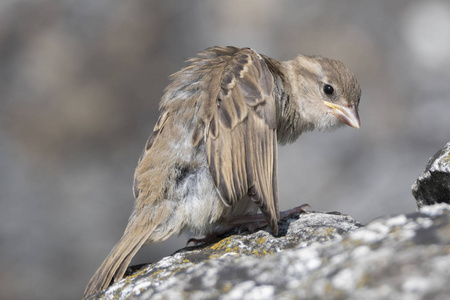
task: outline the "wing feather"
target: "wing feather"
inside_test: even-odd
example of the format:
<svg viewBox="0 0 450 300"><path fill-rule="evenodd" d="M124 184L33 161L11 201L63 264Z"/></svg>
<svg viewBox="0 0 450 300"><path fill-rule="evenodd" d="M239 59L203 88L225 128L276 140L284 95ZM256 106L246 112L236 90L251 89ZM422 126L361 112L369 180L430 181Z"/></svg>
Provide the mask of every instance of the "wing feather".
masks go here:
<svg viewBox="0 0 450 300"><path fill-rule="evenodd" d="M169 114L166 110L166 112L162 113L158 119L156 124L146 143L145 149L142 152L140 157L138 161L138 165L142 161L143 157L147 154L153 145L155 141L160 134L169 116ZM137 173L136 171L134 175L133 186L133 194L136 200L138 198L141 192L139 188L139 181L137 177Z"/></svg>
<svg viewBox="0 0 450 300"><path fill-rule="evenodd" d="M254 51L248 48L238 49L233 48L228 58L222 66L223 70L216 80L220 80L220 83L212 83L214 87L221 87L215 96L211 92L209 101L215 101L215 109L210 109L209 123L205 134L207 158L209 169L218 192L225 205L230 206L234 205L247 194L260 208L272 229L276 233L278 229L277 223L279 218L277 178L277 146L276 123L276 108L273 93L273 78L264 60ZM220 54L225 54L222 47Z"/></svg>

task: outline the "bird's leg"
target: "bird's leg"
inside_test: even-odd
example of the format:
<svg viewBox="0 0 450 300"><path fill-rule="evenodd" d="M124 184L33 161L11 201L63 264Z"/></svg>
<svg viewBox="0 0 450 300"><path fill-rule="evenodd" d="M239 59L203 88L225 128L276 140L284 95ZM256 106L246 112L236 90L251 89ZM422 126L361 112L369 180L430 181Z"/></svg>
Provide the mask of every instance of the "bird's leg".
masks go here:
<svg viewBox="0 0 450 300"><path fill-rule="evenodd" d="M207 243L224 234L238 228L238 232L241 232L245 229L250 232L254 232L259 229L268 225L265 217L261 214L253 214L249 215L238 216L224 222L225 226L219 230L207 235L203 238L198 239L196 238L192 238L188 240L187 245L192 242L196 245L200 243ZM288 217L294 214L298 213L302 213L306 212L305 208L310 207L309 204L304 204L297 207L280 212L280 220Z"/></svg>

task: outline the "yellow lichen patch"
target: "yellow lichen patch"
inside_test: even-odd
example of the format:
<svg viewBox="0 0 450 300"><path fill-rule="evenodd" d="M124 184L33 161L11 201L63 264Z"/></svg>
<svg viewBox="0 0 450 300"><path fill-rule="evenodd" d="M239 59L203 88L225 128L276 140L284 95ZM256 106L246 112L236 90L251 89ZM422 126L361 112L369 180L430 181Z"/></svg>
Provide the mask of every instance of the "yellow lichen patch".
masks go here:
<svg viewBox="0 0 450 300"><path fill-rule="evenodd" d="M331 227L329 227L328 229L327 227L326 233L327 235L331 235L333 232L334 234L335 228Z"/></svg>
<svg viewBox="0 0 450 300"><path fill-rule="evenodd" d="M214 250L218 251L223 250L227 248L230 240L230 237L227 237L218 242L210 247L213 251Z"/></svg>
<svg viewBox="0 0 450 300"><path fill-rule="evenodd" d="M187 264L191 265L193 264L188 258L184 258L178 262L179 265L183 264Z"/></svg>
<svg viewBox="0 0 450 300"><path fill-rule="evenodd" d="M444 163L449 164L450 162L450 151L447 156L443 159Z"/></svg>
<svg viewBox="0 0 450 300"><path fill-rule="evenodd" d="M145 267L138 271L137 271L130 275L126 277L124 277L125 281L125 285L124 283L121 288L118 289L114 296L114 299L118 299L120 295L120 291L121 291L129 286L137 276L145 274L147 272L146 267ZM158 271L153 273L152 275L162 272L162 270L158 270ZM103 296L99 299L104 299L104 294Z"/></svg>
<svg viewBox="0 0 450 300"><path fill-rule="evenodd" d="M332 292L333 291L333 287L330 282L327 282L324 287L325 293L327 293L327 294Z"/></svg>
<svg viewBox="0 0 450 300"><path fill-rule="evenodd" d="M210 254L210 258L214 258L219 257L226 253L241 253L242 251L237 244L233 246L232 245L230 237L228 237L224 239L211 246L210 245L210 249L214 251Z"/></svg>
<svg viewBox="0 0 450 300"><path fill-rule="evenodd" d="M159 269L155 271L151 274L153 278L154 278L163 272L163 270L161 269Z"/></svg>
<svg viewBox="0 0 450 300"><path fill-rule="evenodd" d="M131 282L132 279L136 278L136 277L145 273L146 273L146 267L142 268L141 270L137 271L130 275L126 277L125 276L126 280L127 283Z"/></svg>
<svg viewBox="0 0 450 300"><path fill-rule="evenodd" d="M256 242L259 246L260 245L262 244L266 241L266 237L261 237L257 239Z"/></svg>
<svg viewBox="0 0 450 300"><path fill-rule="evenodd" d="M269 251L269 252L265 250L260 251L256 250L255 250L251 252L254 255L261 256L265 256L271 254L273 254L273 251Z"/></svg>
<svg viewBox="0 0 450 300"><path fill-rule="evenodd" d="M229 292L232 288L233 286L231 282L226 282L220 289L221 293L223 294Z"/></svg>

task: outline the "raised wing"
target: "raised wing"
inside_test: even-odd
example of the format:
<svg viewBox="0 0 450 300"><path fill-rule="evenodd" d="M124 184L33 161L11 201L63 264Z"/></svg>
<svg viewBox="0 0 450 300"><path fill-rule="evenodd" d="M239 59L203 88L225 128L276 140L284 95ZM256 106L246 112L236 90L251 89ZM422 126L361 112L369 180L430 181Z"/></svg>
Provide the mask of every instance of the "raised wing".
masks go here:
<svg viewBox="0 0 450 300"><path fill-rule="evenodd" d="M204 115L208 121L205 132L207 160L214 183L223 202L228 206L232 206L247 194L258 205L273 231L277 233L279 215L277 181L277 145L276 122L276 108L273 96L273 78L263 58L253 50L248 48L240 49L233 48L234 52L223 64L223 70L217 79L217 85L212 81L212 87L217 86L218 93L208 94L212 98L207 101L214 101L214 108Z"/></svg>

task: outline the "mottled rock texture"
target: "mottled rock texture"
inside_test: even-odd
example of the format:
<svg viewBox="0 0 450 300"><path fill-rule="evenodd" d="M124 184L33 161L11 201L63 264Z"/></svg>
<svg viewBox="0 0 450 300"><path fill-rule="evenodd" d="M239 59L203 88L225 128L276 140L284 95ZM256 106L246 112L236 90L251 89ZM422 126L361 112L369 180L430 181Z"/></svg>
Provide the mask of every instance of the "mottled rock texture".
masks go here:
<svg viewBox="0 0 450 300"><path fill-rule="evenodd" d="M412 192L416 200L417 205L419 208L427 205L444 202L450 204L450 141L430 159L424 171L412 186Z"/></svg>
<svg viewBox="0 0 450 300"><path fill-rule="evenodd" d="M281 233L276 237L264 230L253 233L234 234L204 246L185 248L155 263L136 268L124 279L97 296L102 299L445 299L450 293L449 285L450 279L450 206L442 203L432 206L428 206L415 213L377 219L364 227L348 216L336 213L321 213L313 212L296 215L281 222Z"/></svg>

